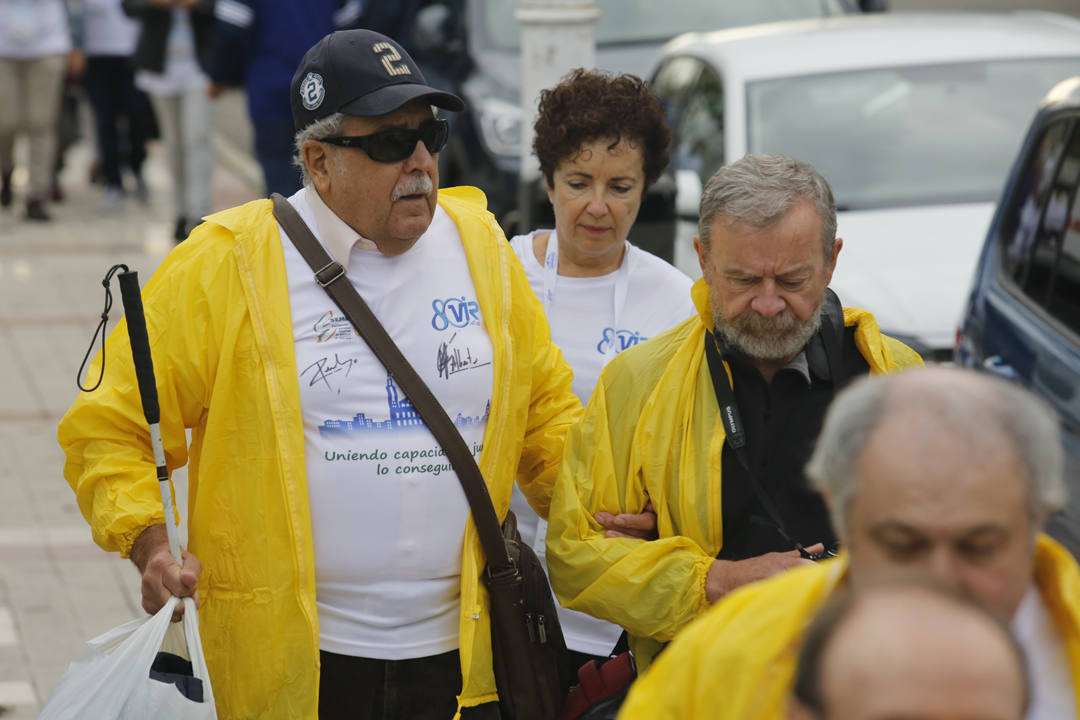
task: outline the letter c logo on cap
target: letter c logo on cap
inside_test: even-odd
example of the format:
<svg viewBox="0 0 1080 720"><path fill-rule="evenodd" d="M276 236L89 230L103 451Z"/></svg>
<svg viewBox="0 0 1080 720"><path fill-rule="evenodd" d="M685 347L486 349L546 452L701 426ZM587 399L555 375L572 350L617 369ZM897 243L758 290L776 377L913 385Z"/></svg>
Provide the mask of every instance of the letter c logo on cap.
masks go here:
<svg viewBox="0 0 1080 720"><path fill-rule="evenodd" d="M325 97L325 90L323 84L323 78L317 73L309 72L302 81L299 89L303 106L309 111L317 109L322 103Z"/></svg>

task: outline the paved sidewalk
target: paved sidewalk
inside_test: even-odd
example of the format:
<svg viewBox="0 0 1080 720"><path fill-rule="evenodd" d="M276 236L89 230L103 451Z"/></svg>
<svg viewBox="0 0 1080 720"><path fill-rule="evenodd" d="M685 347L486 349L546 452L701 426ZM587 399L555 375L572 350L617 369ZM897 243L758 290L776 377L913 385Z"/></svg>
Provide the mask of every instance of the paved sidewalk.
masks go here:
<svg viewBox="0 0 1080 720"><path fill-rule="evenodd" d="M62 475L63 458L56 441L56 423L78 393L74 377L105 303L101 280L111 265L122 262L138 272L143 285L173 245L169 181L160 147L152 147L145 173L153 195L147 207L129 198L121 212L108 213L100 209L101 189L87 184L91 150L83 142L70 150L62 183L69 200L50 207L52 223L30 223L22 219L20 206L0 212L0 452L5 460L0 464L0 716L5 720L36 718L37 711L85 640L141 614L138 576L131 563L97 548ZM259 196L249 183L251 175L233 163L231 171L219 163L212 180L215 209L229 207ZM114 302L108 329L112 330L122 313L117 283L112 283ZM175 478L180 496L186 491L186 477L180 472Z"/></svg>

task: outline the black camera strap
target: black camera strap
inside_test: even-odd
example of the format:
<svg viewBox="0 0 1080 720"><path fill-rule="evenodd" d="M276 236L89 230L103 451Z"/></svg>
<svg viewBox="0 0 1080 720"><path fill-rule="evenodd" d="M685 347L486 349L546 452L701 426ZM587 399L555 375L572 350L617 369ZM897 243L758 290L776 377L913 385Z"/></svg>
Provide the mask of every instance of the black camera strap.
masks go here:
<svg viewBox="0 0 1080 720"><path fill-rule="evenodd" d="M707 331L705 339L705 353L726 437L725 441L732 449L739 463L749 477L755 495L774 527L782 537L807 558L812 557L802 544L790 536L778 508L752 469L748 455L746 429L741 418L726 369L715 338L712 332ZM842 364L843 313L839 298L827 287L823 303L822 322L819 331L834 388L837 392L848 379Z"/></svg>
<svg viewBox="0 0 1080 720"><path fill-rule="evenodd" d="M774 502L760 482L756 474L751 467L746 448L746 431L741 419L728 376L712 333L707 331L705 342L705 352L726 436L726 442L733 451L738 461L750 479L751 486L760 504L767 514L773 526L785 540L798 550L802 556L809 557L810 553L806 551L803 545L789 535L784 522Z"/></svg>
<svg viewBox="0 0 1080 720"><path fill-rule="evenodd" d="M845 368L842 358L843 338L845 325L842 305L837 295L830 288L826 288L823 303L821 323L819 333L825 353L831 381L833 385L834 394L840 391L851 379Z"/></svg>

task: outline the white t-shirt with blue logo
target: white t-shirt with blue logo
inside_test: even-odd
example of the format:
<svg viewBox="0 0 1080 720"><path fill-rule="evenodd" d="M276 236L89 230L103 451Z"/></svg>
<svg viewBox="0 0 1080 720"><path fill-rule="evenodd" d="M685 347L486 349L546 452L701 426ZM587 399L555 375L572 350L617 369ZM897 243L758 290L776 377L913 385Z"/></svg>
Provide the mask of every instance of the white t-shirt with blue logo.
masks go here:
<svg viewBox="0 0 1080 720"><path fill-rule="evenodd" d="M537 230L530 234L517 236L511 240L512 247L521 261L532 288L545 306L553 340L561 349L574 374L572 390L585 406L603 368L614 355L672 327L696 313L690 294L692 281L680 271L661 259L627 242L621 267L613 273L597 277L557 277L538 261L533 250L534 237L550 230ZM568 646L574 650L595 655L607 655L617 640L622 628L590 616L560 607L560 620ZM546 523L541 522L516 486L511 501L523 539L530 541L543 559Z"/></svg>
<svg viewBox="0 0 1080 720"><path fill-rule="evenodd" d="M533 252L534 237L551 230L536 230L529 234L516 236L511 241L511 246L521 261L532 288L545 306L553 340L561 349L574 374L573 391L585 406L604 366L615 354L668 329L696 313L690 293L693 281L669 263L627 242L622 266L614 272L598 277L556 277L550 300L545 302L545 269ZM616 318L615 297L623 294ZM618 288L620 281L626 284L624 288Z"/></svg>
<svg viewBox="0 0 1080 720"><path fill-rule="evenodd" d="M404 659L438 654L458 648L461 556L469 507L458 479L438 443L382 365L313 277L313 272L282 231L305 437L305 460L311 515L321 649L335 653L369 658ZM405 253L388 258L365 241L341 252L348 255L347 276L458 427L467 445L479 456L492 395L492 345L484 327L460 235L451 218L439 207L427 232ZM328 250L335 244L325 237L352 231L326 208L313 189L302 189L289 200Z"/></svg>

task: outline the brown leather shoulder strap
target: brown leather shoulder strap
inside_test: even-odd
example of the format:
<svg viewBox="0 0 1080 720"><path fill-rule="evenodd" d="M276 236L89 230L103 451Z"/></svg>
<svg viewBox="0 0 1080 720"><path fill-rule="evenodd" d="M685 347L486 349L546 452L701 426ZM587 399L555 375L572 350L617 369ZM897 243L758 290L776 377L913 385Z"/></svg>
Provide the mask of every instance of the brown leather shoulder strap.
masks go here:
<svg viewBox="0 0 1080 720"><path fill-rule="evenodd" d="M453 466L469 502L491 572L495 574L513 567L485 481L470 451L446 412L388 334L365 302L345 276L344 268L331 258L290 203L279 193L272 194L274 215L300 253L315 273L315 281L324 288L386 368L440 444Z"/></svg>

